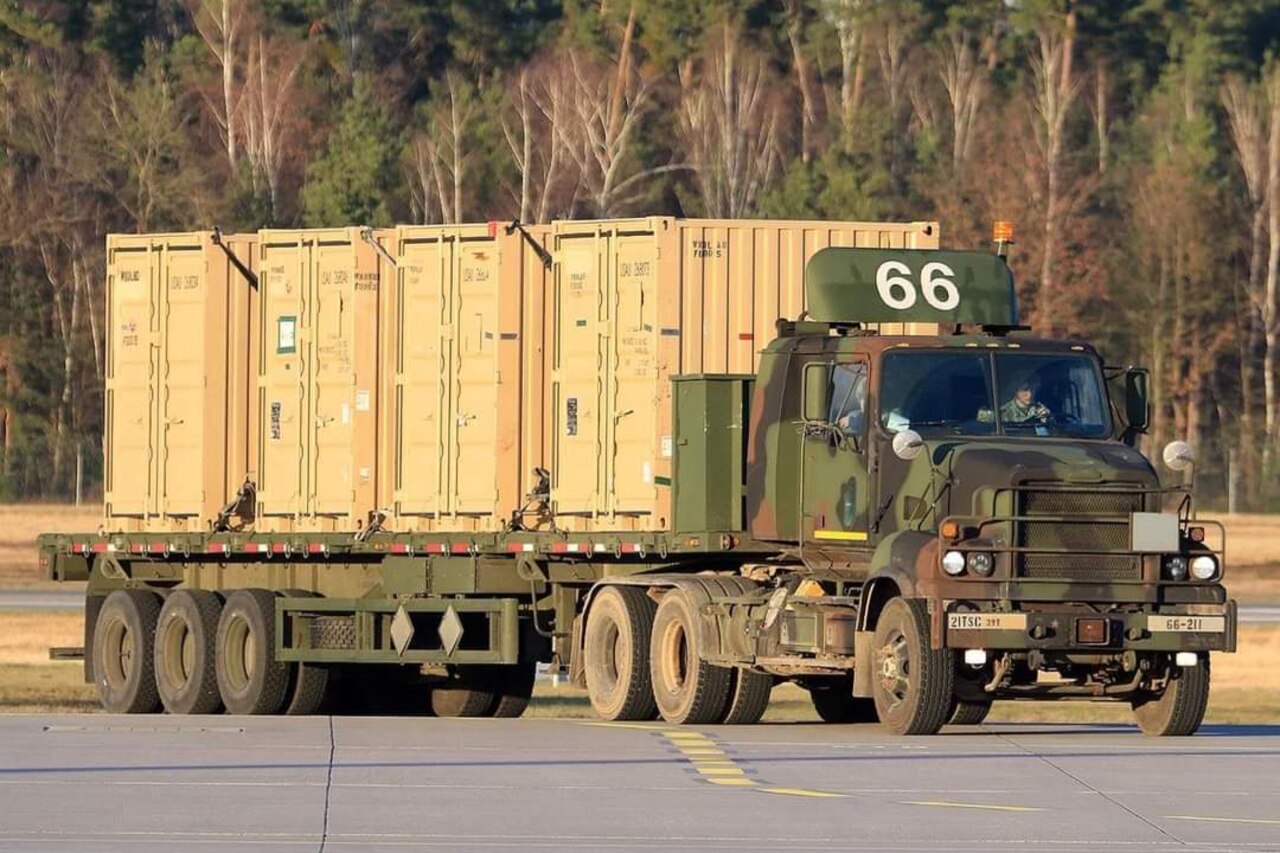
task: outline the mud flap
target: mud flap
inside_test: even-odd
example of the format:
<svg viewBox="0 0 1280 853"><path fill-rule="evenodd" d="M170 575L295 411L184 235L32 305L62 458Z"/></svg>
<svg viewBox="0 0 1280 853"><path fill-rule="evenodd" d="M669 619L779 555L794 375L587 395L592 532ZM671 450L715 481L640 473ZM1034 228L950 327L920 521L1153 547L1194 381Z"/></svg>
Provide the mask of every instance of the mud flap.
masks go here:
<svg viewBox="0 0 1280 853"><path fill-rule="evenodd" d="M872 678L873 644L874 631L857 631L854 636L854 671L852 695L859 698L873 698Z"/></svg>

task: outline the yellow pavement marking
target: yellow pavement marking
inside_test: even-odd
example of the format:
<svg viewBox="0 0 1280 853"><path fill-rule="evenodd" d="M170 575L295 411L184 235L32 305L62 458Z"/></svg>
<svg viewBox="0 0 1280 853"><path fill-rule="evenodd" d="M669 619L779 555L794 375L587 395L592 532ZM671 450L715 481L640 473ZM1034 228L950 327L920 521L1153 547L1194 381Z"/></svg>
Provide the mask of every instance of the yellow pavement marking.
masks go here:
<svg viewBox="0 0 1280 853"><path fill-rule="evenodd" d="M759 787L758 790L767 793L796 796L819 798L843 798L849 796L845 794L815 790L783 787Z"/></svg>
<svg viewBox="0 0 1280 853"><path fill-rule="evenodd" d="M689 757L708 756L722 756L726 754L723 751L712 748L684 748L680 748L681 753Z"/></svg>
<svg viewBox="0 0 1280 853"><path fill-rule="evenodd" d="M1195 821L1251 824L1280 825L1280 820L1272 819L1238 818L1221 817L1199 816L1175 815L1167 815L1165 819L1171 819Z"/></svg>
<svg viewBox="0 0 1280 853"><path fill-rule="evenodd" d="M746 776L746 772L740 768L734 767L694 767L701 774L705 776Z"/></svg>
<svg viewBox="0 0 1280 853"><path fill-rule="evenodd" d="M964 803L940 801L908 801L903 804L911 805L941 807L1018 812L1035 812L1041 811L1045 809L1033 807Z"/></svg>

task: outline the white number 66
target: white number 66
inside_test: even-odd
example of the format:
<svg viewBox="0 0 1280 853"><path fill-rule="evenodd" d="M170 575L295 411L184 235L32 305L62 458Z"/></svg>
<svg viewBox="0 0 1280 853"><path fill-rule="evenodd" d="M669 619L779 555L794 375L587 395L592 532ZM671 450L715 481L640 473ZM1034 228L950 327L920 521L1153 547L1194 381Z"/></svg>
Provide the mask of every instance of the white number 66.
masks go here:
<svg viewBox="0 0 1280 853"><path fill-rule="evenodd" d="M876 287L881 298L887 306L896 310L909 310L917 302L917 293L914 282L910 279L911 270L905 263L898 261L886 261L879 266L876 273ZM952 279L956 273L947 265L940 262L925 263L921 271L921 291L926 302L935 309L942 311L954 310L958 305L960 300L959 293Z"/></svg>

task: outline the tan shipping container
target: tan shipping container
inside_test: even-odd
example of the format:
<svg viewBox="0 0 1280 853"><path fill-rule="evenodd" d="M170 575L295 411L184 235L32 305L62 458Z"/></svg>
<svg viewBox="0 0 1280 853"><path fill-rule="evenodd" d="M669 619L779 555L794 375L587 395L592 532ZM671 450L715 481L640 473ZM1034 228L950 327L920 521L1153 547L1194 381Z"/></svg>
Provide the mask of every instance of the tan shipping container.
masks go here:
<svg viewBox="0 0 1280 853"><path fill-rule="evenodd" d="M817 250L831 246L886 248L937 248L939 237L938 223L882 223L655 219L553 223L551 241L555 261L550 296L548 389L551 433L541 449L552 473L552 509L560 528L583 530L662 530L669 525L672 454L670 377L682 374L755 372L759 351L773 339L778 318L796 319L805 308L804 265Z"/></svg>
<svg viewBox="0 0 1280 853"><path fill-rule="evenodd" d="M363 239L358 228L299 230L264 230L259 236L261 322L257 373L259 470L257 529L264 531L355 531L365 524L376 505L380 259L374 247Z"/></svg>
<svg viewBox="0 0 1280 853"><path fill-rule="evenodd" d="M195 233L109 236L107 240L107 341L105 411L105 508L107 529L154 532L205 530L232 499L256 464L251 428L255 401L250 382L253 361L251 325L258 293L249 279L214 241L212 231ZM252 273L256 235L224 236L223 245Z"/></svg>
<svg viewBox="0 0 1280 853"><path fill-rule="evenodd" d="M543 344L545 269L543 260L529 243L543 238L547 229L535 227L523 234L495 225L401 226L383 240L395 262L395 285L384 289L383 389L385 406L380 506L390 509L389 527L398 531L487 531L500 529L521 502L525 477L532 465L523 454L531 447L540 461L543 438Z"/></svg>

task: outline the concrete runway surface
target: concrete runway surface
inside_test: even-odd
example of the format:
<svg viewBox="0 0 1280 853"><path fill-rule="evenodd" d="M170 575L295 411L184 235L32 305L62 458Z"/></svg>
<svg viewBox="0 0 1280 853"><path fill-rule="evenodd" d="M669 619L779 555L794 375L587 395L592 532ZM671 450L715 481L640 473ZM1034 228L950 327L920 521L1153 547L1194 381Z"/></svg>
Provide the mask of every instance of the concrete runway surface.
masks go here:
<svg viewBox="0 0 1280 853"><path fill-rule="evenodd" d="M873 726L777 725L675 728L658 724L608 724L561 720L464 720L454 719L0 716L0 851L262 850L612 850L999 851L1035 845L1036 851L1280 850L1280 726L1212 727L1191 739L1148 740L1129 727L1001 725L954 729L932 738L894 739Z"/></svg>

